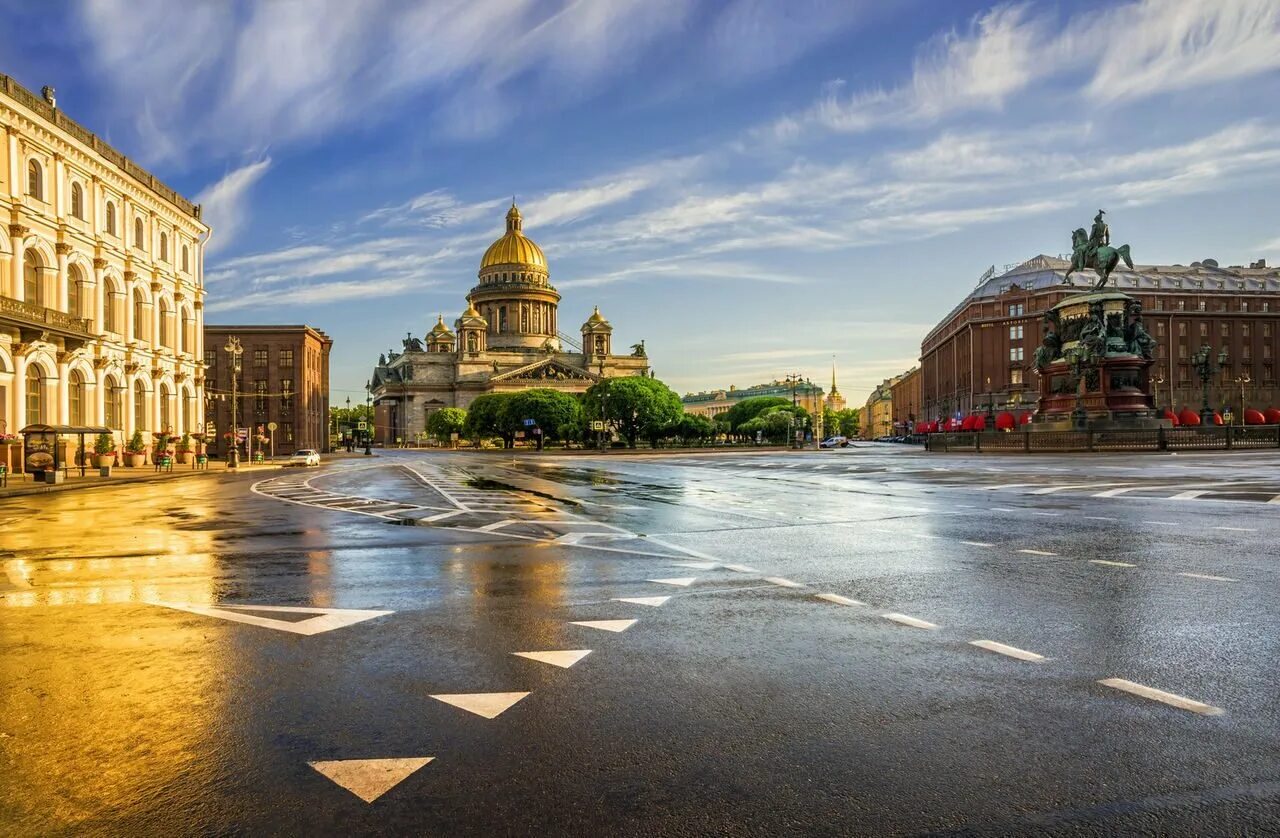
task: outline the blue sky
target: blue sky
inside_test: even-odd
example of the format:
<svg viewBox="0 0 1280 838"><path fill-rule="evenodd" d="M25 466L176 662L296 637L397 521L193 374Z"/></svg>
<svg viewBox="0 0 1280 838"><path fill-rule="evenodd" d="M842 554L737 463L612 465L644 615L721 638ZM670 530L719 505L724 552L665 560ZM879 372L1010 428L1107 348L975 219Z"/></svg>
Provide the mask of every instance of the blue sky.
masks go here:
<svg viewBox="0 0 1280 838"><path fill-rule="evenodd" d="M505 207L514 193L525 213L525 231L543 246L562 295L561 326L572 334L596 304L613 322L619 348L645 338L658 375L680 392L765 381L796 370L826 383L834 354L844 394L860 402L877 382L912 365L924 333L966 293L986 268L1069 249L1069 232L1106 207L1115 239L1130 243L1139 263L1280 261L1280 3L1270 0L991 3L962 0L579 0L271 0L113 0L37 3L0 0L12 27L0 33L0 68L33 89L53 84L63 109L188 196L202 200L215 231L207 259L208 323L310 323L334 336L333 400L358 399L376 355L460 312L485 246L502 232Z"/></svg>

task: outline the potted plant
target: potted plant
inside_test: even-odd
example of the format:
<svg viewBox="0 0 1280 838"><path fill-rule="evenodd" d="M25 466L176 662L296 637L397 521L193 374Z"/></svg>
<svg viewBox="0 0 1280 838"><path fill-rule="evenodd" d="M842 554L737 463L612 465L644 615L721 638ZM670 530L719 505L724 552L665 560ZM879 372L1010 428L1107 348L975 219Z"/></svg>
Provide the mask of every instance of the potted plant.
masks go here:
<svg viewBox="0 0 1280 838"><path fill-rule="evenodd" d="M100 433L96 439L94 447L97 467L103 468L114 466L116 457L115 448L115 442L111 434L107 433Z"/></svg>
<svg viewBox="0 0 1280 838"><path fill-rule="evenodd" d="M146 456L146 446L141 431L135 430L126 446L126 466L133 468L140 467L145 464Z"/></svg>
<svg viewBox="0 0 1280 838"><path fill-rule="evenodd" d="M191 435L185 432L180 439L176 442L175 447L179 463L183 465L189 465L193 462L194 456Z"/></svg>

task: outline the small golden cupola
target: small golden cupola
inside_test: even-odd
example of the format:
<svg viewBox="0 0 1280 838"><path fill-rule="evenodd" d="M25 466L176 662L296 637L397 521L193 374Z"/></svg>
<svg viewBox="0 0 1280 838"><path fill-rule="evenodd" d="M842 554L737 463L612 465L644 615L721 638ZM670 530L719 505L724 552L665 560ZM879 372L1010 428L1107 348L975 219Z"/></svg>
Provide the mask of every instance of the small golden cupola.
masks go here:
<svg viewBox="0 0 1280 838"><path fill-rule="evenodd" d="M486 351L486 335L488 323L470 302L467 308L458 319L455 324L459 339L458 349L459 353L469 353L473 354Z"/></svg>
<svg viewBox="0 0 1280 838"><path fill-rule="evenodd" d="M611 340L612 326L600 313L597 305L592 314L583 325L581 329L583 350L589 362L593 360L604 358L611 354Z"/></svg>
<svg viewBox="0 0 1280 838"><path fill-rule="evenodd" d="M427 335L427 352L452 352L455 348L455 334L444 324L442 315L438 315L438 320Z"/></svg>

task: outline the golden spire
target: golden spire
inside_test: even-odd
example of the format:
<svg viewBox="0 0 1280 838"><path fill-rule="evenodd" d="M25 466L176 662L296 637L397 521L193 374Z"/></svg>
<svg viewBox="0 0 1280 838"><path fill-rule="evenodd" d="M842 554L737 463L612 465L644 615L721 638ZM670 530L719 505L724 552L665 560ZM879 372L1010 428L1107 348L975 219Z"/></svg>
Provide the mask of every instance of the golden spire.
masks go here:
<svg viewBox="0 0 1280 838"><path fill-rule="evenodd" d="M832 379L831 394L835 396L838 392L836 381L836 366L835 357L833 354L832 375Z"/></svg>

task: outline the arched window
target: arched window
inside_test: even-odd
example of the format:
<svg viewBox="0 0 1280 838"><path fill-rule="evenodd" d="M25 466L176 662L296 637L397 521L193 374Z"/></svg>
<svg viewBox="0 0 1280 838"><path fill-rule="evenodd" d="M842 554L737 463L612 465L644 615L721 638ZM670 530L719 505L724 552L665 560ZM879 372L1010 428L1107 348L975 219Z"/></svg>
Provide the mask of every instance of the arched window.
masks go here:
<svg viewBox="0 0 1280 838"><path fill-rule="evenodd" d="M134 404L134 430L145 430L148 426L146 406L146 391L142 381L135 381L133 394Z"/></svg>
<svg viewBox="0 0 1280 838"><path fill-rule="evenodd" d="M117 301L120 295L114 280L107 279L103 291L103 329L108 332L119 333L118 320L116 310Z"/></svg>
<svg viewBox="0 0 1280 838"><path fill-rule="evenodd" d="M182 271L186 272L190 270L189 263L189 250L188 246L184 244L181 250L181 267Z"/></svg>
<svg viewBox="0 0 1280 838"><path fill-rule="evenodd" d="M117 235L116 218L116 208L113 202L109 201L106 203L105 216L105 225L107 233L114 236Z"/></svg>
<svg viewBox="0 0 1280 838"><path fill-rule="evenodd" d="M24 298L27 303L44 306L44 293L42 271L42 264L38 255L34 251L28 250L25 255L23 280L24 284Z"/></svg>
<svg viewBox="0 0 1280 838"><path fill-rule="evenodd" d="M156 430L165 431L169 431L172 427L171 394L166 384L160 384L157 391L158 393L160 413L160 427Z"/></svg>
<svg viewBox="0 0 1280 838"><path fill-rule="evenodd" d="M134 239L133 246L140 249L143 249L144 231L144 227L142 217L136 217L134 224Z"/></svg>
<svg viewBox="0 0 1280 838"><path fill-rule="evenodd" d="M71 213L76 219L84 220L84 212L83 189L79 183L72 183L70 199L71 205Z"/></svg>
<svg viewBox="0 0 1280 838"><path fill-rule="evenodd" d="M164 261L168 261L168 238L166 233L161 232L160 237L160 259Z"/></svg>
<svg viewBox="0 0 1280 838"><path fill-rule="evenodd" d="M84 275L78 265L73 265L68 273L67 282L67 313L76 318L82 317L81 283Z"/></svg>
<svg viewBox="0 0 1280 838"><path fill-rule="evenodd" d="M84 413L84 409L87 401L86 384L83 374L78 370L72 370L69 377L68 388L69 422L73 425L87 425Z"/></svg>
<svg viewBox="0 0 1280 838"><path fill-rule="evenodd" d="M44 199L43 184L43 172L40 163L33 159L28 162L28 193L30 196L43 201Z"/></svg>
<svg viewBox="0 0 1280 838"><path fill-rule="evenodd" d="M34 364L28 367L26 378L26 425L40 424L42 420L43 396L42 390L43 382L40 368Z"/></svg>
<svg viewBox="0 0 1280 838"><path fill-rule="evenodd" d="M144 340L146 333L146 301L141 291L135 291L133 304L134 308L133 332L132 336L134 340Z"/></svg>
<svg viewBox="0 0 1280 838"><path fill-rule="evenodd" d="M104 396L104 405L105 413L103 425L111 429L123 430L122 418L123 410L122 398L124 388L120 386L115 378L110 376L105 379L106 392Z"/></svg>
<svg viewBox="0 0 1280 838"><path fill-rule="evenodd" d="M173 311L167 300L162 300L161 304L160 319L160 344L164 347L174 350L173 335Z"/></svg>

